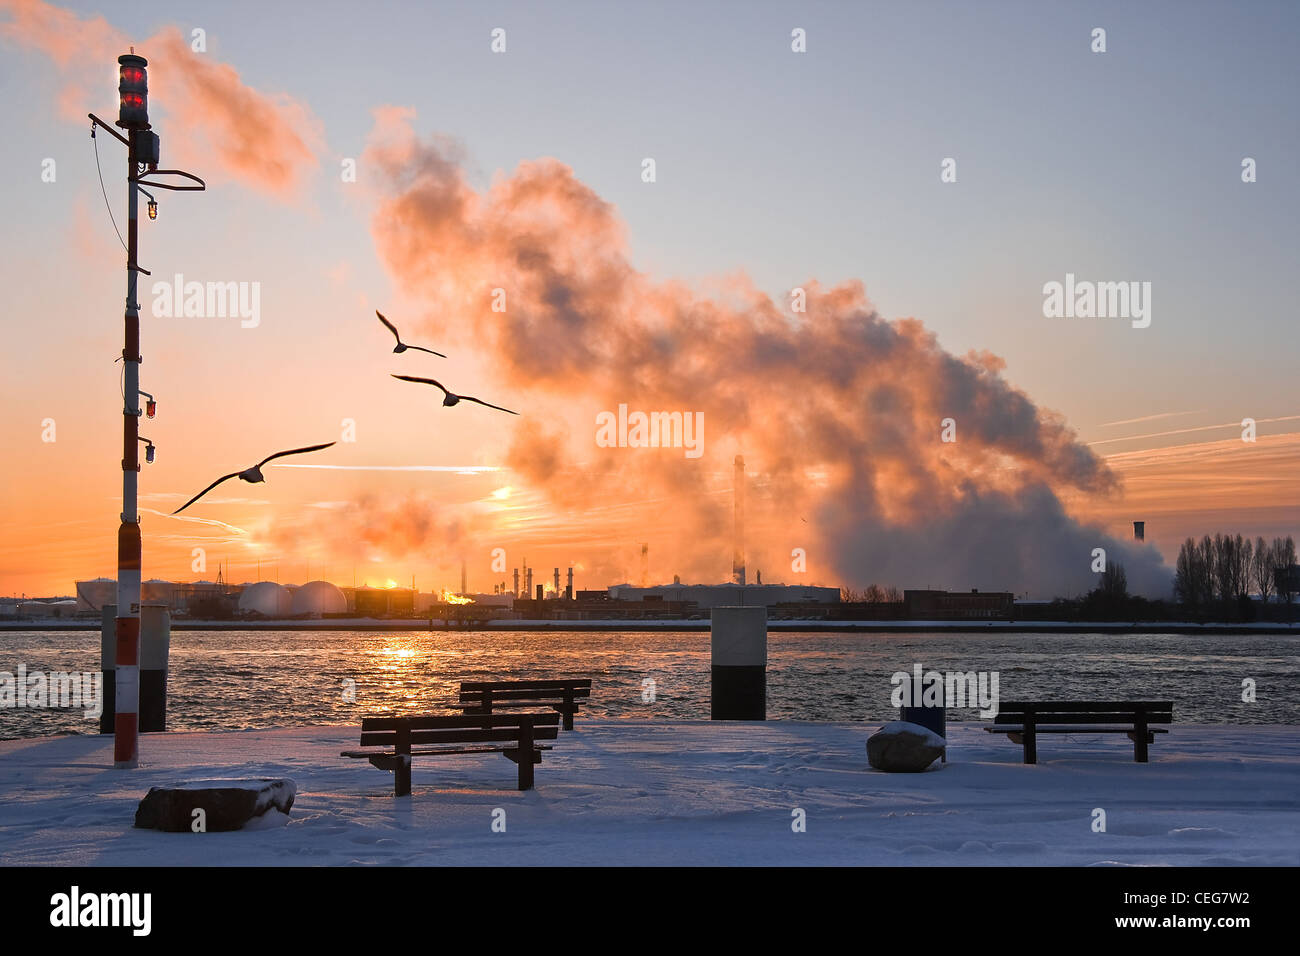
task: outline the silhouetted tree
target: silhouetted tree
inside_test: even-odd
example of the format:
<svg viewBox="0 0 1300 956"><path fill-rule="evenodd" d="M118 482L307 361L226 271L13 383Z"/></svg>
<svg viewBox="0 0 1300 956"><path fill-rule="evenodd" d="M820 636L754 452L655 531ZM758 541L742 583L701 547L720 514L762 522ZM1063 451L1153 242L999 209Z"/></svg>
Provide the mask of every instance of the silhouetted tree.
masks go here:
<svg viewBox="0 0 1300 956"><path fill-rule="evenodd" d="M1267 603L1274 586L1274 570L1272 564L1272 549L1262 536L1258 536L1255 542L1251 565L1251 574L1254 586L1258 591L1263 603Z"/></svg>
<svg viewBox="0 0 1300 956"><path fill-rule="evenodd" d="M1288 569L1296 563L1296 550L1293 538L1289 535L1284 538L1275 538L1272 546L1274 569ZM1293 577L1285 573L1276 579L1279 597L1283 602L1290 604L1295 595Z"/></svg>

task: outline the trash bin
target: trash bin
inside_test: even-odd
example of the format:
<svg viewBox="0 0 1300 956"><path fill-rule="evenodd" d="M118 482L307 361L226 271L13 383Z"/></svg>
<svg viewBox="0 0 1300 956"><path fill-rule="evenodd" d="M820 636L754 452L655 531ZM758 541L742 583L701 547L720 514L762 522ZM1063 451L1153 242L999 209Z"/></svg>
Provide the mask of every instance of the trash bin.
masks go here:
<svg viewBox="0 0 1300 956"><path fill-rule="evenodd" d="M946 740L946 709L942 706L932 707L922 706L900 707L900 720L923 726Z"/></svg>

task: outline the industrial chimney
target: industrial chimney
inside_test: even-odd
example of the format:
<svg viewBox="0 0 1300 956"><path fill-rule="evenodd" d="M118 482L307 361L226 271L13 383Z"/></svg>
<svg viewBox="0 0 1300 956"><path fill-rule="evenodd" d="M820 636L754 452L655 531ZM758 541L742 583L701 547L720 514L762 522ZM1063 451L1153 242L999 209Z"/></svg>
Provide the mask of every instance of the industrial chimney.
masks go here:
<svg viewBox="0 0 1300 956"><path fill-rule="evenodd" d="M567 570L567 582L565 594L566 600L573 600L574 596L573 581L573 568L569 567Z"/></svg>
<svg viewBox="0 0 1300 956"><path fill-rule="evenodd" d="M554 569L554 596L558 599L560 592L560 569L556 566Z"/></svg>
<svg viewBox="0 0 1300 956"><path fill-rule="evenodd" d="M464 560L462 560L461 579L461 595L463 596L467 594L467 575L466 564Z"/></svg>
<svg viewBox="0 0 1300 956"><path fill-rule="evenodd" d="M641 549L641 557L640 588L646 588L649 586L648 579L648 543L643 543Z"/></svg>
<svg viewBox="0 0 1300 956"><path fill-rule="evenodd" d="M733 579L740 586L745 586L744 525L744 509L745 479L744 460L742 455L736 455L734 462L734 534Z"/></svg>
<svg viewBox="0 0 1300 956"><path fill-rule="evenodd" d="M1133 530L1134 540L1140 542L1144 541L1144 521L1133 521Z"/></svg>

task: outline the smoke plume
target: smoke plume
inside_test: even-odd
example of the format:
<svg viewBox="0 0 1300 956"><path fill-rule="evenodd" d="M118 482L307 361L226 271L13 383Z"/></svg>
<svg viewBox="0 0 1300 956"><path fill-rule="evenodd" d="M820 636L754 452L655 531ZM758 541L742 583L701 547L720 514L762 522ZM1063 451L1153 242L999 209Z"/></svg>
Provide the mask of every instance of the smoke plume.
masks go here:
<svg viewBox="0 0 1300 956"><path fill-rule="evenodd" d="M725 580L731 562L731 456L743 452L749 475L748 567L765 569L765 581L877 582L907 587L999 588L1042 595L1082 591L1094 586L1093 548L1125 562L1133 590L1163 594L1168 578L1153 550L1136 551L1069 517L1061 497L1112 494L1117 480L1058 415L1041 409L1002 377L1002 361L987 353L954 356L915 318L886 321L871 306L860 283L804 284L807 311L796 313L735 274L703 292L682 281L653 279L630 265L623 225L613 208L554 159L525 162L480 193L468 183L454 143L415 135L410 110L380 109L364 160L380 177L371 232L382 260L404 294L427 305L426 328L442 342L458 336L489 351L503 393L528 411L515 429L508 464L531 487L544 490L561 523L581 523L611 508L627 543L649 541L660 580L673 570L700 580ZM704 412L704 454L696 460L666 448L602 448L595 443L595 415L623 404L636 410ZM796 547L807 553L808 574L801 577L790 566ZM953 418L956 441L941 441L942 421Z"/></svg>

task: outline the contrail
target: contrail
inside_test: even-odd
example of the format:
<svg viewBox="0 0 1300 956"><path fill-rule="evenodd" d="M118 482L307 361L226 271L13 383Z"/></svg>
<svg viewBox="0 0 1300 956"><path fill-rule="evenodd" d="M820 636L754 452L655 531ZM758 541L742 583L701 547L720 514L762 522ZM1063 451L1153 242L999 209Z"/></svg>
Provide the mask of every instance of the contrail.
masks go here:
<svg viewBox="0 0 1300 956"><path fill-rule="evenodd" d="M1241 421L1222 424L1202 426L1161 432L1092 441L1086 444L1095 445L1183 434L1228 428L1241 428ZM1300 419L1300 415L1292 415L1273 418L1256 419L1256 423L1270 423Z"/></svg>
<svg viewBox="0 0 1300 956"><path fill-rule="evenodd" d="M1099 424L1097 427L1106 427L1119 426L1139 423L1173 417L1180 417L1193 414L1201 414L1206 410L1195 410L1193 411L1173 412L1161 413L1129 419L1113 421Z"/></svg>
<svg viewBox="0 0 1300 956"><path fill-rule="evenodd" d="M269 466L279 468L297 468L335 470L376 471L419 472L442 472L460 474L474 474L498 472L504 470L498 466L448 466L426 465L353 465L317 464L291 464L283 463Z"/></svg>
<svg viewBox="0 0 1300 956"><path fill-rule="evenodd" d="M142 512L183 521L194 522L219 527L239 535L247 535L249 531L215 519L200 518L188 515L184 516L167 513L141 507L137 509Z"/></svg>

